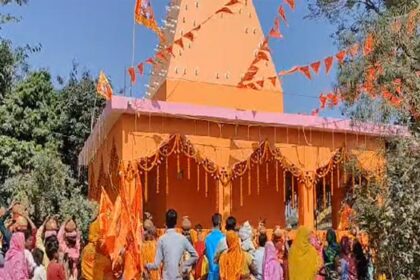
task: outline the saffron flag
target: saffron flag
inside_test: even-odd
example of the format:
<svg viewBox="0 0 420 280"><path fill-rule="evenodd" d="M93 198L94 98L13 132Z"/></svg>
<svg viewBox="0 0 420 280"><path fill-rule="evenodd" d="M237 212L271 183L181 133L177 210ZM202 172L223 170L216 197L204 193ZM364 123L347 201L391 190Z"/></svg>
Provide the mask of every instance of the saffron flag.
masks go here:
<svg viewBox="0 0 420 280"><path fill-rule="evenodd" d="M142 76L144 75L144 64L143 63L139 63L137 66L139 74Z"/></svg>
<svg viewBox="0 0 420 280"><path fill-rule="evenodd" d="M296 9L295 8L295 0L285 0L285 2L289 5L292 10Z"/></svg>
<svg viewBox="0 0 420 280"><path fill-rule="evenodd" d="M131 83L134 84L136 82L136 78L135 71L134 67L130 67L129 66L128 71L130 78Z"/></svg>
<svg viewBox="0 0 420 280"><path fill-rule="evenodd" d="M311 75L310 71L309 66L301 66L298 68L299 72L300 72L306 77L309 79L311 79Z"/></svg>
<svg viewBox="0 0 420 280"><path fill-rule="evenodd" d="M153 31L158 35L161 40L164 38L163 34L159 28L155 19L153 9L150 3L150 0L136 0L134 15L135 13L135 21L139 24L143 25L147 28L151 29Z"/></svg>
<svg viewBox="0 0 420 280"><path fill-rule="evenodd" d="M319 74L319 71L321 63L320 61L316 61L318 62L314 62L310 64L310 66L316 74Z"/></svg>
<svg viewBox="0 0 420 280"><path fill-rule="evenodd" d="M278 11L278 12L280 16L286 24L287 26L287 21L284 8L281 4Z"/></svg>
<svg viewBox="0 0 420 280"><path fill-rule="evenodd" d="M110 225L112 220L113 205L108 195L103 186L101 186L101 193L99 207L99 214L98 216L99 220L99 224L101 235L101 236L105 236L109 229L110 229Z"/></svg>
<svg viewBox="0 0 420 280"><path fill-rule="evenodd" d="M328 74L330 71L332 67L333 61L333 57L331 56L324 59L324 61L326 74Z"/></svg>
<svg viewBox="0 0 420 280"><path fill-rule="evenodd" d="M111 86L104 72L102 71L101 71L98 78L97 87L97 92L107 100L108 100L112 99L113 91Z"/></svg>

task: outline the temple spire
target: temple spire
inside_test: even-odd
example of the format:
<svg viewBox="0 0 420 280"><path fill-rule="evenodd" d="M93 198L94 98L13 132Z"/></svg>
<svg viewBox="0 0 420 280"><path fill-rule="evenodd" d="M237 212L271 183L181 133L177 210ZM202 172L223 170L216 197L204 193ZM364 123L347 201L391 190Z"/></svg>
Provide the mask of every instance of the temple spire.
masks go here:
<svg viewBox="0 0 420 280"><path fill-rule="evenodd" d="M276 70L269 51L265 51L265 57L253 65L256 73L251 80L247 80L245 84L255 84L251 87L246 89L238 87L258 54L265 39L255 8L251 0L241 0L234 4L225 6L230 0L174 0L170 4L164 30L166 41L159 46L160 50L172 46L173 56L160 60L154 66L149 88L152 99L212 106L228 107L249 110L283 112L283 100L281 84L277 77ZM233 13L225 12L216 12L226 6Z"/></svg>

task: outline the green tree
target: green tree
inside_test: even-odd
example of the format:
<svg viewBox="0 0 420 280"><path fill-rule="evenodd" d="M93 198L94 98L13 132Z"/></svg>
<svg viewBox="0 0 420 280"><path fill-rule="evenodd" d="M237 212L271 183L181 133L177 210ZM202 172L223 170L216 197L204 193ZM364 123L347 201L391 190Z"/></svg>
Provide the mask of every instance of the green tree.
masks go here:
<svg viewBox="0 0 420 280"><path fill-rule="evenodd" d="M355 207L358 214L357 220L361 228L367 231L371 238L371 245L376 252L376 267L378 273L385 273L388 279L420 279L420 242L419 237L420 183L418 179L420 170L419 133L420 92L419 69L420 49L418 32L419 0L344 0L317 0L310 5L313 17L325 17L338 27L333 37L340 48L345 49L357 42L362 46L364 41L369 37L373 38L373 47L369 54L350 59L340 66L336 84L339 89L345 102L343 108L345 114L353 119L356 124L361 121L394 123L403 124L409 129L409 135L386 139L386 148L382 151L386 162L386 170L383 182L370 181L366 186L357 186L356 191L356 200ZM369 81L369 69L374 73L368 90L360 91L360 85L366 86ZM390 97L399 102L393 102ZM385 95L386 90L389 94Z"/></svg>

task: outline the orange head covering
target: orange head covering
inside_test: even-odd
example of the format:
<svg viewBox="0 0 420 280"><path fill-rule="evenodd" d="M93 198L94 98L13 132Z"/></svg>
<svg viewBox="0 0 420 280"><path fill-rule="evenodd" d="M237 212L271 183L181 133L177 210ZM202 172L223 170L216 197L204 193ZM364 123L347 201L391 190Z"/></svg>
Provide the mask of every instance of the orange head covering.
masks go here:
<svg viewBox="0 0 420 280"><path fill-rule="evenodd" d="M302 226L297 230L296 238L293 243L290 250L289 257L289 280L311 280L315 279L316 274L322 265L322 261L317 252L315 248L310 244L310 240L311 232L307 227Z"/></svg>
<svg viewBox="0 0 420 280"><path fill-rule="evenodd" d="M228 231L226 237L228 248L227 252L223 253L220 258L219 264L220 268L220 275L222 280L236 280L240 279L242 271L244 259L244 254L240 247L239 238L234 231Z"/></svg>

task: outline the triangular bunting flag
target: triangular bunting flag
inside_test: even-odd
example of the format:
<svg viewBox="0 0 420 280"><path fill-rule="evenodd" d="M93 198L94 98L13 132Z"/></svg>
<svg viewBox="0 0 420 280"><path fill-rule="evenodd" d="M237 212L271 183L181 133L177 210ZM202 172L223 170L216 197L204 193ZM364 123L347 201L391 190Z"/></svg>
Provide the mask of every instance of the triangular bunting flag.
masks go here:
<svg viewBox="0 0 420 280"><path fill-rule="evenodd" d="M299 72L300 72L306 77L309 79L311 79L311 75L310 71L309 66L301 66L298 68Z"/></svg>
<svg viewBox="0 0 420 280"><path fill-rule="evenodd" d="M256 74L256 72L247 72L244 76L242 80L243 81L248 81L253 79Z"/></svg>
<svg viewBox="0 0 420 280"><path fill-rule="evenodd" d="M143 63L139 63L137 66L139 74L142 76L143 76L144 72L144 64Z"/></svg>
<svg viewBox="0 0 420 280"><path fill-rule="evenodd" d="M177 40L173 42L178 45L179 45L183 50L184 46L182 38L180 38Z"/></svg>
<svg viewBox="0 0 420 280"><path fill-rule="evenodd" d="M341 51L336 54L336 57L339 63L343 63L346 56L346 51L344 50Z"/></svg>
<svg viewBox="0 0 420 280"><path fill-rule="evenodd" d="M268 78L271 82L273 86L276 86L276 82L277 78L275 75L274 77L270 77Z"/></svg>
<svg viewBox="0 0 420 280"><path fill-rule="evenodd" d="M225 6L229 6L234 5L241 2L238 1L240 0L230 0L229 2L224 5Z"/></svg>
<svg viewBox="0 0 420 280"><path fill-rule="evenodd" d="M256 82L260 87L262 87L264 86L264 80L261 80Z"/></svg>
<svg viewBox="0 0 420 280"><path fill-rule="evenodd" d="M260 59L257 61L262 60L269 61L269 59L267 55L264 51L259 51L257 55L257 59Z"/></svg>
<svg viewBox="0 0 420 280"><path fill-rule="evenodd" d="M291 69L287 70L280 71L278 74L281 76L282 76L294 73L298 71L298 67L296 66L292 67Z"/></svg>
<svg viewBox="0 0 420 280"><path fill-rule="evenodd" d="M320 108L323 109L326 107L327 97L328 96L325 96L322 92L319 97L320 104Z"/></svg>
<svg viewBox="0 0 420 280"><path fill-rule="evenodd" d="M173 50L173 46L170 46L166 48L166 50L170 55L174 56Z"/></svg>
<svg viewBox="0 0 420 280"><path fill-rule="evenodd" d="M319 74L319 71L321 63L320 61L316 61L318 62L314 62L310 64L310 66L316 74Z"/></svg>
<svg viewBox="0 0 420 280"><path fill-rule="evenodd" d="M282 34L278 31L280 30L274 30L276 29L272 28L269 33L270 37L274 38L279 39L283 38Z"/></svg>
<svg viewBox="0 0 420 280"><path fill-rule="evenodd" d="M258 90L257 86L253 83L249 83L251 84L247 84L246 87L249 88L256 90Z"/></svg>
<svg viewBox="0 0 420 280"><path fill-rule="evenodd" d="M187 33L183 36L186 38L190 40L191 41L195 40L194 39L194 36L192 32L191 31Z"/></svg>
<svg viewBox="0 0 420 280"><path fill-rule="evenodd" d="M216 14L223 13L233 14L233 13L228 7L224 7L222 8L217 11L216 10Z"/></svg>
<svg viewBox="0 0 420 280"><path fill-rule="evenodd" d="M130 67L129 66L128 71L130 78L131 83L134 84L136 82L136 78L135 71L134 67Z"/></svg>
<svg viewBox="0 0 420 280"><path fill-rule="evenodd" d="M286 25L288 24L287 21L284 8L283 5L280 5L279 10L278 8L278 12L280 16L286 24Z"/></svg>
<svg viewBox="0 0 420 280"><path fill-rule="evenodd" d="M145 62L145 63L153 65L155 62L153 58L148 58Z"/></svg>
<svg viewBox="0 0 420 280"><path fill-rule="evenodd" d="M270 52L270 50L268 42L268 38L266 37L263 42L261 46L260 50Z"/></svg>
<svg viewBox="0 0 420 280"><path fill-rule="evenodd" d="M156 58L160 59L161 60L166 60L167 59L161 50L160 52L156 53Z"/></svg>
<svg viewBox="0 0 420 280"><path fill-rule="evenodd" d="M326 74L328 74L330 71L332 67L333 61L333 57L331 56L329 57L328 57L324 59L325 69Z"/></svg>
<svg viewBox="0 0 420 280"><path fill-rule="evenodd" d="M296 9L295 8L295 0L285 0L285 2L289 5L292 10Z"/></svg>

